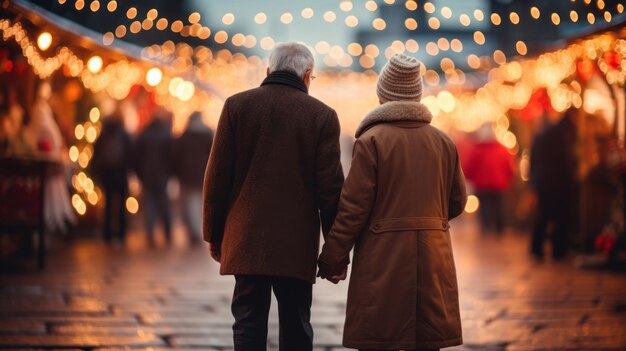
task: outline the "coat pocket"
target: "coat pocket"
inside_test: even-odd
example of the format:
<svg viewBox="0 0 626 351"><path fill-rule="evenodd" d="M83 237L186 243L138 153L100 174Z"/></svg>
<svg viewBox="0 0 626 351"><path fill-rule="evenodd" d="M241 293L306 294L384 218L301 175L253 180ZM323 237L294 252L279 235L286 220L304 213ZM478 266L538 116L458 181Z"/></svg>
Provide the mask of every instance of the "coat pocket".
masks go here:
<svg viewBox="0 0 626 351"><path fill-rule="evenodd" d="M430 230L447 231L449 228L449 223L447 219L434 217L403 217L401 218L390 218L375 220L370 224L370 231L376 234L379 234L387 232L398 232Z"/></svg>

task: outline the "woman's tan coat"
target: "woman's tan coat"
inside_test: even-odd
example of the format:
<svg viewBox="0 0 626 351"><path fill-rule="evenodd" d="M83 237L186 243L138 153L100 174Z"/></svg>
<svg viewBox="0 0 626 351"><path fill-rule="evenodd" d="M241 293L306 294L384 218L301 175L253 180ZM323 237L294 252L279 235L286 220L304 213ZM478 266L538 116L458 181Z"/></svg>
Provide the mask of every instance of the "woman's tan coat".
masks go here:
<svg viewBox="0 0 626 351"><path fill-rule="evenodd" d="M349 260L349 252L355 245L352 271L348 294L347 311L343 343L346 347L362 349L396 349L441 348L462 344L462 338L455 267L449 233L449 220L461 214L466 201L465 182L455 145L445 133L430 125L432 116L425 106L416 102L387 102L368 114L357 131L352 166L343 188L337 217L320 256L320 269L336 274L342 271Z"/></svg>

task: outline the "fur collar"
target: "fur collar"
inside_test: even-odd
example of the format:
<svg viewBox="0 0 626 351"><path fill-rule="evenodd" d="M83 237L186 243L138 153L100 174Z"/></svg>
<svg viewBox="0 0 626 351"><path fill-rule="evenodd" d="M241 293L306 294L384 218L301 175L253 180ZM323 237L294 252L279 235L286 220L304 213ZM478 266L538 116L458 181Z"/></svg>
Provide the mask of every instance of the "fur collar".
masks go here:
<svg viewBox="0 0 626 351"><path fill-rule="evenodd" d="M406 121L412 121L430 123L432 119L432 115L426 106L419 102L407 101L389 101L377 107L366 115L357 129L355 135L356 138L358 138L369 129L377 124L384 123Z"/></svg>

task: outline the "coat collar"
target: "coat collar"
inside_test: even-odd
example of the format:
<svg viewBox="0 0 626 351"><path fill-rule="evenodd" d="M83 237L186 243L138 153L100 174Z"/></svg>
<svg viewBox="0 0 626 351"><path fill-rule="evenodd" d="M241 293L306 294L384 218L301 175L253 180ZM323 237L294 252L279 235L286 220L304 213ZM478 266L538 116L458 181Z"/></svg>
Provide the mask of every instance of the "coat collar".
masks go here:
<svg viewBox="0 0 626 351"><path fill-rule="evenodd" d="M432 119L432 115L426 106L419 102L407 101L389 101L377 107L366 115L357 129L355 135L356 138L358 138L369 129L374 126L381 123L408 121L430 123Z"/></svg>
<svg viewBox="0 0 626 351"><path fill-rule="evenodd" d="M301 78L294 73L287 71L274 71L267 76L261 84L263 86L269 84L279 84L289 86L297 89L305 93L308 93L308 89L306 85Z"/></svg>

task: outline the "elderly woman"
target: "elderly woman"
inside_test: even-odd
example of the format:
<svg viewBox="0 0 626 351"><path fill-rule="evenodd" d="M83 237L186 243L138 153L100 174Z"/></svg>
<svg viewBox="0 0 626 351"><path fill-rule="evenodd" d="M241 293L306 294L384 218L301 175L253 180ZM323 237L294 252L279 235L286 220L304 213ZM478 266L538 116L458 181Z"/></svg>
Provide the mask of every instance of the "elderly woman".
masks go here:
<svg viewBox="0 0 626 351"><path fill-rule="evenodd" d="M432 116L426 106L420 103L422 88L419 63L416 59L396 54L383 68L378 79L377 92L381 105L367 115L356 132L356 141L351 169L342 190L337 217L319 259L320 275L334 282L344 278L351 248L355 247L352 272L349 288L343 346L364 350L430 350L462 344L456 275L449 232L449 220L461 214L466 200L465 182L455 145L445 133L430 125Z"/></svg>

